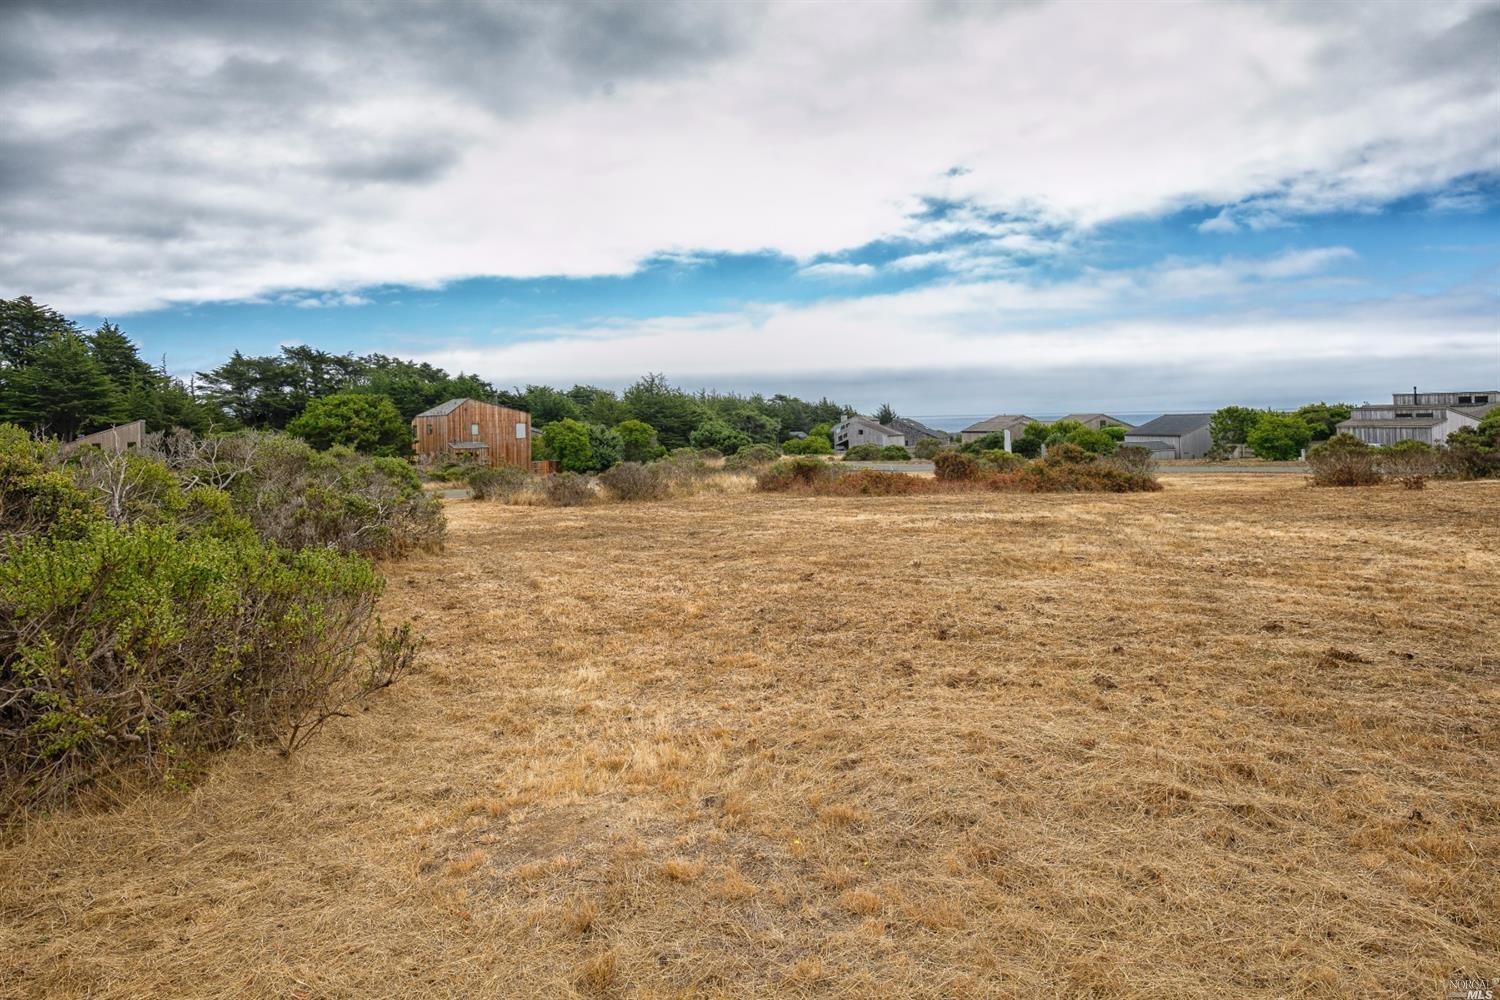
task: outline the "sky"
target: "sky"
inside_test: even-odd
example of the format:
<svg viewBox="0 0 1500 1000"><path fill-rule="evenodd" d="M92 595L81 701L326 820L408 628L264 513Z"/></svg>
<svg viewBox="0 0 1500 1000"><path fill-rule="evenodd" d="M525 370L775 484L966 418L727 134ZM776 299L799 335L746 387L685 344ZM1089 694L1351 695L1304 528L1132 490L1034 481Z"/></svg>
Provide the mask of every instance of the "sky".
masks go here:
<svg viewBox="0 0 1500 1000"><path fill-rule="evenodd" d="M1122 414L1384 398L1403 387L1497 388L1500 371L1500 2L1272 3L609 3L49 3L0 4L0 296L31 295L90 325L108 316L179 374L290 343L416 358L511 384L623 386L649 370L689 388L794 393L928 417L1097 410Z"/></svg>

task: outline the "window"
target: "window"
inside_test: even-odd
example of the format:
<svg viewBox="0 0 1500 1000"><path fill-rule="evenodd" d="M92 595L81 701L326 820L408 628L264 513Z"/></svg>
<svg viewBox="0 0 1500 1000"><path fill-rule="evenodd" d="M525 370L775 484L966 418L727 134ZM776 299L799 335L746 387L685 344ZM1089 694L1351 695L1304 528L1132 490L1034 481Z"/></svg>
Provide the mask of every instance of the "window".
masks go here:
<svg viewBox="0 0 1500 1000"><path fill-rule="evenodd" d="M1409 412L1399 411L1393 415L1398 419L1410 419L1413 414Z"/></svg>
<svg viewBox="0 0 1500 1000"><path fill-rule="evenodd" d="M527 425L523 422L516 424L515 433L517 439L522 439L526 438L527 432Z"/></svg>
<svg viewBox="0 0 1500 1000"><path fill-rule="evenodd" d="M1461 405L1465 404L1469 404L1474 401L1472 396L1461 395L1457 397L1457 403Z"/></svg>
<svg viewBox="0 0 1500 1000"><path fill-rule="evenodd" d="M1423 412L1418 412L1414 415L1418 418L1423 419L1429 419L1433 417L1433 412L1429 411Z"/></svg>
<svg viewBox="0 0 1500 1000"><path fill-rule="evenodd" d="M480 425L477 423L470 423L470 433L471 437L478 438L480 431Z"/></svg>
<svg viewBox="0 0 1500 1000"><path fill-rule="evenodd" d="M1474 404L1487 404L1491 401L1489 395L1476 395L1474 398Z"/></svg>
<svg viewBox="0 0 1500 1000"><path fill-rule="evenodd" d="M426 425L426 435L433 435L433 424L429 422Z"/></svg>

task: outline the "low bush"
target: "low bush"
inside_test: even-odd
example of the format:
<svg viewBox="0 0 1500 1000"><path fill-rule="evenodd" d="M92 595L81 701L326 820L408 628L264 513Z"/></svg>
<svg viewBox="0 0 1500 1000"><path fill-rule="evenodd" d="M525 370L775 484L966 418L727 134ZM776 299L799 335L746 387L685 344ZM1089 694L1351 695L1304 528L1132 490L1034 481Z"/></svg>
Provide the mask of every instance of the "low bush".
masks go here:
<svg viewBox="0 0 1500 1000"><path fill-rule="evenodd" d="M471 492L472 497L477 500L497 499L508 502L527 489L531 481L530 472L517 466L505 465L495 467L474 465L465 470L464 480Z"/></svg>
<svg viewBox="0 0 1500 1000"><path fill-rule="evenodd" d="M789 439L782 444L782 451L788 455L825 455L834 453L830 439L825 434L810 434L805 437Z"/></svg>
<svg viewBox="0 0 1500 1000"><path fill-rule="evenodd" d="M978 457L981 468L985 471L998 472L1009 471L1023 466L1026 461L1023 457L1000 449L993 449L981 453Z"/></svg>
<svg viewBox="0 0 1500 1000"><path fill-rule="evenodd" d="M1437 453L1426 443L1414 440L1403 440L1379 449L1376 459L1377 467L1383 477L1394 480L1407 489L1419 490L1424 488L1427 480L1439 472L1439 459Z"/></svg>
<svg viewBox="0 0 1500 1000"><path fill-rule="evenodd" d="M11 808L62 798L79 784L117 766L140 764L163 776L179 778L196 753L269 737L289 754L361 691L357 668L361 646L369 638L374 602L383 585L367 561L320 548L293 552L246 535L230 540L161 526L100 524L79 539L29 538L0 565L0 760L0 802Z"/></svg>
<svg viewBox="0 0 1500 1000"><path fill-rule="evenodd" d="M1361 440L1348 434L1338 434L1326 441L1311 447L1307 456L1314 485L1344 487L1373 485L1381 482L1381 476L1374 451Z"/></svg>
<svg viewBox="0 0 1500 1000"><path fill-rule="evenodd" d="M771 464L780 457L777 449L769 445L759 443L740 448L736 453L725 458L723 468L731 470L745 470Z"/></svg>
<svg viewBox="0 0 1500 1000"><path fill-rule="evenodd" d="M939 452L951 448L952 445L934 438L923 438L912 447L912 454L919 460L932 460Z"/></svg>
<svg viewBox="0 0 1500 1000"><path fill-rule="evenodd" d="M757 478L757 487L761 490L771 492L782 492L799 488L805 489L838 476L838 471L828 463L818 458L807 456L798 456L775 463Z"/></svg>
<svg viewBox="0 0 1500 1000"><path fill-rule="evenodd" d="M1156 474L1156 461L1150 449L1135 445L1126 445L1118 448L1114 453L1101 459L1103 463L1132 473L1150 476Z"/></svg>
<svg viewBox="0 0 1500 1000"><path fill-rule="evenodd" d="M936 479L952 482L971 482L978 479L982 471L979 461L971 455L960 451L946 451L938 454L934 460Z"/></svg>
<svg viewBox="0 0 1500 1000"><path fill-rule="evenodd" d="M819 495L840 496L900 496L933 493L938 491L940 487L937 481L926 477L899 472L868 470L859 470L815 482L812 487Z"/></svg>
<svg viewBox="0 0 1500 1000"><path fill-rule="evenodd" d="M660 464L651 466L633 462L623 462L599 475L599 483L609 496L617 501L630 502L662 499L670 493L670 480L663 472Z"/></svg>
<svg viewBox="0 0 1500 1000"><path fill-rule="evenodd" d="M1063 444L1049 450L1049 454L1042 459L1030 462L1017 471L996 474L985 484L989 488L1003 491L1016 490L1027 492L1108 492L1117 493L1161 490L1161 485L1152 473L1130 471L1071 444Z"/></svg>
<svg viewBox="0 0 1500 1000"><path fill-rule="evenodd" d="M904 446L896 445L887 445L880 449L879 456L882 461L899 462L909 461L913 458L911 454Z"/></svg>
<svg viewBox="0 0 1500 1000"><path fill-rule="evenodd" d="M442 543L444 526L440 502L424 493L419 475L409 463L397 458L369 458L341 445L320 453L299 439L272 432L240 432L201 439L184 433L149 437L141 454L166 464L183 487L207 485L228 491L236 511L247 518L258 535L287 548L326 547L383 558L436 547Z"/></svg>
<svg viewBox="0 0 1500 1000"><path fill-rule="evenodd" d="M547 478L544 493L548 503L554 506L570 507L593 503L597 498L589 477L569 472L564 472Z"/></svg>
<svg viewBox="0 0 1500 1000"><path fill-rule="evenodd" d="M873 444L859 444L848 447L841 458L845 461L881 461L881 446Z"/></svg>

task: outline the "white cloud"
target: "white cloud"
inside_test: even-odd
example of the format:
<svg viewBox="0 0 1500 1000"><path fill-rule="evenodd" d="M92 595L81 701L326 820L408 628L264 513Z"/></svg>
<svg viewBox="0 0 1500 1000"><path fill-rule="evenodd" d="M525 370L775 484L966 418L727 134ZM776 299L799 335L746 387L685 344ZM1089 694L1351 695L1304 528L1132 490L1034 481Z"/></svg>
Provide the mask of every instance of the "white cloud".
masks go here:
<svg viewBox="0 0 1500 1000"><path fill-rule="evenodd" d="M1494 26L1469 2L1320 7L1209 3L1109 5L1070 2L1006 7L783 4L764 9L705 7L675 45L687 54L657 61L646 51L607 49L608 31L583 9L520 14L511 47L491 58L407 58L389 33L354 31L374 10L332 8L282 34L249 7L221 22L208 15L137 26L118 8L87 24L43 7L1 25L34 57L60 68L8 86L10 161L24 165L0 197L0 294L32 293L68 311L129 311L167 302L249 298L283 289L438 283L467 275L622 275L658 253L781 251L806 262L894 234L987 233L1016 252L1048 253L1040 228L975 211L912 223L923 195L1039 220L1054 233L1187 205L1254 204L1216 224L1256 227L1298 212L1369 206L1500 167L1500 61L1494 60Z"/></svg>
<svg viewBox="0 0 1500 1000"><path fill-rule="evenodd" d="M839 262L824 262L803 267L798 272L801 276L818 279L843 280L859 280L871 277L876 273L876 268L869 264L859 264Z"/></svg>
<svg viewBox="0 0 1500 1000"><path fill-rule="evenodd" d="M909 377L950 371L1032 373L1070 369L1236 370L1247 373L1278 364L1337 371L1341 366L1386 364L1391 370L1438 355L1482 368L1497 361L1494 293L1433 299L1387 298L1365 304L1297 300L1292 291L1353 256L1347 248L1327 246L1258 259L1227 258L1210 264L1186 262L1128 272L1089 273L1073 281L1044 286L1002 279L934 285L903 292L796 305L761 306L746 310L552 329L524 342L495 347L456 345L422 359L511 383L593 381L615 385L648 370L664 370L691 384L720 384L727 377L794 379L818 372Z"/></svg>

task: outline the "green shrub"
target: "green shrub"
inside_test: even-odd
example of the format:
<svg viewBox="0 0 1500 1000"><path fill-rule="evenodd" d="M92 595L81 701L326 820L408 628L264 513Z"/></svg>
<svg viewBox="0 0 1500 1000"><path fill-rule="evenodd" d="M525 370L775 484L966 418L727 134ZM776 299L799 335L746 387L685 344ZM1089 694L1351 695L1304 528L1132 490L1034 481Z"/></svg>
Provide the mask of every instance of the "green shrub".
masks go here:
<svg viewBox="0 0 1500 1000"><path fill-rule="evenodd" d="M622 461L645 462L656 456L652 454L659 449L656 430L641 420L629 419L616 424L612 430L620 439L622 450L621 455Z"/></svg>
<svg viewBox="0 0 1500 1000"><path fill-rule="evenodd" d="M363 453L389 456L406 454L410 451L412 430L390 399L382 395L357 392L344 392L313 399L300 414L287 425L287 432L308 441L315 448L324 449L337 445L344 445Z"/></svg>
<svg viewBox="0 0 1500 1000"><path fill-rule="evenodd" d="M775 447L765 444L754 444L743 447L733 455L727 457L724 462L724 468L731 470L742 470L754 468L771 464L778 459L779 455Z"/></svg>
<svg viewBox="0 0 1500 1000"><path fill-rule="evenodd" d="M599 483L612 498L624 502L630 502L661 499L667 496L670 490L669 478L663 471L661 465L649 466L633 462L623 462L599 475Z"/></svg>
<svg viewBox="0 0 1500 1000"><path fill-rule="evenodd" d="M465 470L464 480L476 500L498 499L508 501L526 489L532 480L529 471L516 466L506 465L495 467L475 465Z"/></svg>
<svg viewBox="0 0 1500 1000"><path fill-rule="evenodd" d="M961 451L946 451L938 454L934 460L936 479L953 482L964 482L973 481L979 478L981 470L979 461L974 457Z"/></svg>
<svg viewBox="0 0 1500 1000"><path fill-rule="evenodd" d="M825 455L833 453L832 443L826 435L818 434L810 434L804 438L790 438L782 444L782 451L788 455Z"/></svg>
<svg viewBox="0 0 1500 1000"><path fill-rule="evenodd" d="M1009 471L1024 465L1026 460L1020 456L1002 449L996 449L983 452L978 458L982 471L997 472Z"/></svg>
<svg viewBox="0 0 1500 1000"><path fill-rule="evenodd" d="M418 549L431 549L441 544L445 527L439 501L425 494L415 469L400 458L365 458L342 446L318 453L304 443L282 434L245 434L247 469L228 487L237 511L246 516L259 536L288 548L326 547L378 557L398 557Z"/></svg>
<svg viewBox="0 0 1500 1000"><path fill-rule="evenodd" d="M1486 414L1476 428L1464 427L1450 434L1440 455L1440 461L1445 474L1464 479L1476 479L1500 476L1500 408Z"/></svg>
<svg viewBox="0 0 1500 1000"><path fill-rule="evenodd" d="M901 462L912 460L912 455L904 446L896 445L888 445L880 449L880 459L884 461Z"/></svg>
<svg viewBox="0 0 1500 1000"><path fill-rule="evenodd" d="M1307 456L1314 486L1365 486L1379 484L1381 477L1374 453L1364 442L1348 434L1337 434L1328 440L1312 447Z"/></svg>
<svg viewBox="0 0 1500 1000"><path fill-rule="evenodd" d="M874 444L857 444L847 448L842 457L842 461L881 461L881 446Z"/></svg>
<svg viewBox="0 0 1500 1000"><path fill-rule="evenodd" d="M713 449L721 454L734 454L741 448L752 443L751 437L717 418L710 418L697 426L689 436L689 443L696 449Z"/></svg>
<svg viewBox="0 0 1500 1000"><path fill-rule="evenodd" d="M178 777L196 753L261 739L272 739L288 754L360 691L357 663L382 583L365 559L316 548L294 553L244 534L231 540L162 526L98 524L77 539L36 536L20 542L0 570L0 809L58 800L80 784L116 766L142 765L165 777Z"/></svg>
<svg viewBox="0 0 1500 1000"><path fill-rule="evenodd" d="M949 443L932 438L922 438L912 447L912 453L917 459L926 460L932 460L938 453L951 447Z"/></svg>
<svg viewBox="0 0 1500 1000"><path fill-rule="evenodd" d="M1299 417L1289 414L1268 412L1262 414L1248 433L1246 442L1255 456L1264 460L1289 461L1299 458L1312 439L1313 429Z"/></svg>
<svg viewBox="0 0 1500 1000"><path fill-rule="evenodd" d="M584 505L596 501L596 496L589 477L570 472L564 472L547 478L544 491L547 501L554 506L567 507Z"/></svg>
<svg viewBox="0 0 1500 1000"><path fill-rule="evenodd" d="M838 477L838 471L828 463L812 456L798 456L777 462L759 475L756 485L760 490L770 492L783 492L796 488L807 488L818 482Z"/></svg>
<svg viewBox="0 0 1500 1000"><path fill-rule="evenodd" d="M542 459L557 461L564 471L578 473L590 472L596 468L596 459L590 425L571 418L566 418L548 423L537 438L538 443L536 449Z"/></svg>

